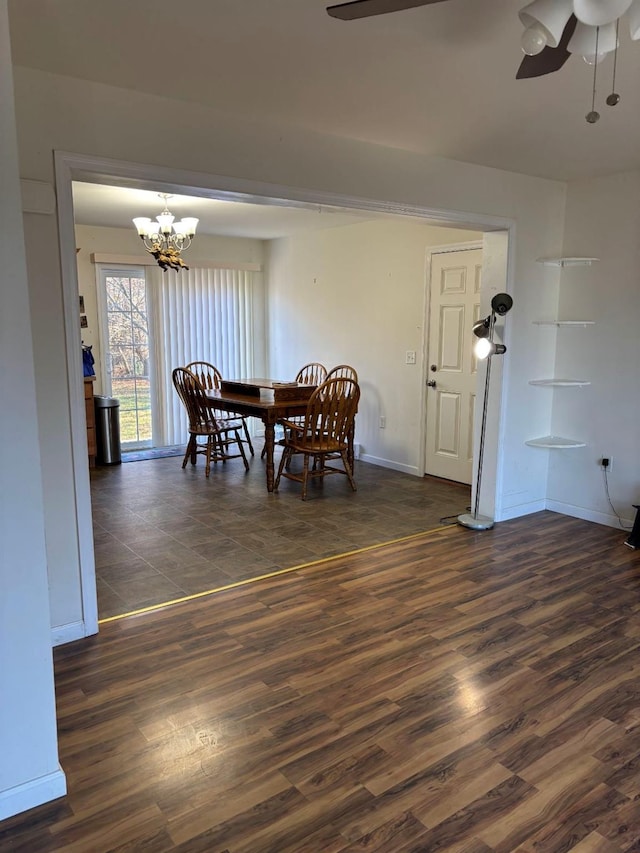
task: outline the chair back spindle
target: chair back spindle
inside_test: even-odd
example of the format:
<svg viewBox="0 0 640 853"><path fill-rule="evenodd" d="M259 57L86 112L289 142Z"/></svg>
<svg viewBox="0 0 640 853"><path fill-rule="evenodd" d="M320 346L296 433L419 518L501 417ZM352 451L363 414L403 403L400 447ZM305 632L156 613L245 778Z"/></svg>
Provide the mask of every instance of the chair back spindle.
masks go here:
<svg viewBox="0 0 640 853"><path fill-rule="evenodd" d="M356 370L351 365L341 364L332 368L327 374L327 380L335 377L352 379L354 382L358 383L358 375Z"/></svg>
<svg viewBox="0 0 640 853"><path fill-rule="evenodd" d="M296 381L301 384L318 386L324 382L327 377L327 370L321 363L315 362L311 362L300 368L296 377Z"/></svg>

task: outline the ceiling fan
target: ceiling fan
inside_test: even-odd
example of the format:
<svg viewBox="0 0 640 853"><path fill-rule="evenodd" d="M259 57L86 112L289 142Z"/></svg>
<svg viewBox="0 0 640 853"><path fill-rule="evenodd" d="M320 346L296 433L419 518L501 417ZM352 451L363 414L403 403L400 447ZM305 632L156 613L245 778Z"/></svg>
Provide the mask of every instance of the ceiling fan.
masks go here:
<svg viewBox="0 0 640 853"><path fill-rule="evenodd" d="M640 0L533 0L519 12L519 17L526 28L522 40L522 48L525 54L516 74L516 79L521 79L542 76L559 70L573 53L581 54L589 64L595 65L608 53L616 49L618 42L617 23L621 15L629 11L631 35L632 39L640 39ZM409 9L441 2L445 0L351 0L327 7L328 15L343 20L351 20Z"/></svg>

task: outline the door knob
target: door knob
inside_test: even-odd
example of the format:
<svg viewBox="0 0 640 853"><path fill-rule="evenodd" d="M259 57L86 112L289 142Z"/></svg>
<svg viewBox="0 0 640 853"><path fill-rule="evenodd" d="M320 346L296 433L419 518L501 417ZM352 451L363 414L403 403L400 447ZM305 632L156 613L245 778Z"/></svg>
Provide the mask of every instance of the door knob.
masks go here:
<svg viewBox="0 0 640 853"><path fill-rule="evenodd" d="M435 388L437 384L435 380L430 380L426 383L428 387L431 387Z"/></svg>

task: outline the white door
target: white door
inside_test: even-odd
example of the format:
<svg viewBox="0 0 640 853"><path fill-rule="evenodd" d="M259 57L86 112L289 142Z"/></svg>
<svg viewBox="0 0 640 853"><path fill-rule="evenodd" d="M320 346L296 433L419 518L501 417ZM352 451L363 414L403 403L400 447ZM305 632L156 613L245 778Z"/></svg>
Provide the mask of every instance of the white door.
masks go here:
<svg viewBox="0 0 640 853"><path fill-rule="evenodd" d="M473 427L476 392L477 363L473 351L472 325L479 317L482 262L482 248L432 254L427 377L426 473L432 475L468 484L472 483L473 451Z"/></svg>

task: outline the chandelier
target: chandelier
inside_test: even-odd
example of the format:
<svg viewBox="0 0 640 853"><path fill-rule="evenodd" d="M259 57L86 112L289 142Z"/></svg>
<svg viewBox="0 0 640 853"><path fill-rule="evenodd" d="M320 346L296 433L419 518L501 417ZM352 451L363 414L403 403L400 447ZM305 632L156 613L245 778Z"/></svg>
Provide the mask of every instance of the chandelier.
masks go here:
<svg viewBox="0 0 640 853"><path fill-rule="evenodd" d="M146 217L133 218L133 223L148 252L154 256L159 266L165 271L169 268L179 271L181 268L188 269L181 257L181 252L190 247L199 219L191 217L184 218L178 222L174 222L175 217L168 211L167 200L173 196L166 194L158 194L164 201L164 209L156 218L155 222Z"/></svg>
<svg viewBox="0 0 640 853"><path fill-rule="evenodd" d="M591 109L585 117L588 123L593 124L599 120L600 114L595 110L597 67L610 52L614 54L612 89L606 100L607 105L614 106L619 103L620 97L615 88L620 19L627 13L630 33L632 40L640 39L640 0L535 0L519 11L519 17L525 28L521 41L528 65L527 72L517 76L536 76L558 70L572 53L581 55L585 62L594 67ZM531 61L528 57L536 57L536 62Z"/></svg>

